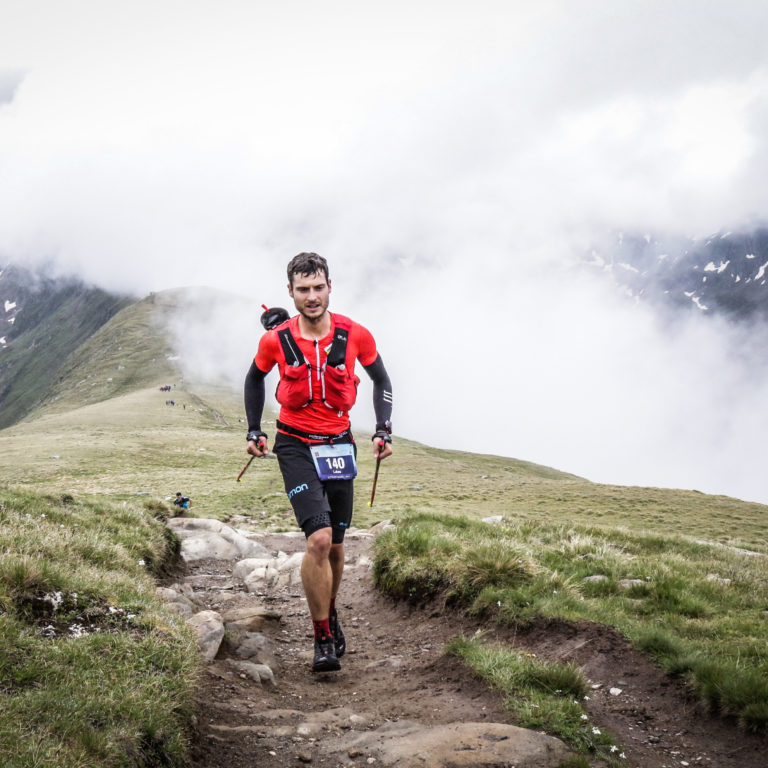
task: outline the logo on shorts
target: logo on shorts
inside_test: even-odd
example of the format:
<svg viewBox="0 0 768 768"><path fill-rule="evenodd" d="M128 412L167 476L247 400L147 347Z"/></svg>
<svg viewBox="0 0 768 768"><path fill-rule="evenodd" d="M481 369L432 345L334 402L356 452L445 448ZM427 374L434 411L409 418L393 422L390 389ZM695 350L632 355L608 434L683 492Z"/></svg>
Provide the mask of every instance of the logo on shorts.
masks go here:
<svg viewBox="0 0 768 768"><path fill-rule="evenodd" d="M304 483L294 488L288 492L288 498L290 499L296 494L300 493L305 490L309 490L309 486L305 483Z"/></svg>

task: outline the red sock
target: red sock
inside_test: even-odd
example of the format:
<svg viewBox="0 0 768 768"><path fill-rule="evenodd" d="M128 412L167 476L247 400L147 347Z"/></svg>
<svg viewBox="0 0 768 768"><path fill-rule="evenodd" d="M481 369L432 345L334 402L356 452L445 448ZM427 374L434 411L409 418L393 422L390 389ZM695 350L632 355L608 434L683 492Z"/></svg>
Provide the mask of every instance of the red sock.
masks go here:
<svg viewBox="0 0 768 768"><path fill-rule="evenodd" d="M317 621L313 620L314 636L315 640L322 640L331 637L331 632L328 618Z"/></svg>

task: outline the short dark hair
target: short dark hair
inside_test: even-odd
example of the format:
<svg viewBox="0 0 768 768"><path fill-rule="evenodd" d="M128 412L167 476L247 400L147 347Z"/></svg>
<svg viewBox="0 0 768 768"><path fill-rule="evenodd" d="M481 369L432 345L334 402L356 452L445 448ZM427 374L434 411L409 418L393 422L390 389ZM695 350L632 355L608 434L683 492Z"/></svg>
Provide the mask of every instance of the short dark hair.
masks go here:
<svg viewBox="0 0 768 768"><path fill-rule="evenodd" d="M287 274L290 286L293 286L293 279L294 275L308 276L319 273L324 273L326 280L329 278L329 271L326 259L313 252L302 252L292 258L287 267Z"/></svg>

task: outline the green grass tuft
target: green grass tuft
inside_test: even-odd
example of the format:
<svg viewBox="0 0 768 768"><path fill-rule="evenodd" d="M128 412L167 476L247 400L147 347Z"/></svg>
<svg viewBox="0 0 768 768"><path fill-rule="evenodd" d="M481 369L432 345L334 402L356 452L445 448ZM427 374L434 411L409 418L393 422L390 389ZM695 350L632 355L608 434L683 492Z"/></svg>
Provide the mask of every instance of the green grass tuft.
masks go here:
<svg viewBox="0 0 768 768"><path fill-rule="evenodd" d="M0 549L7 554L0 562L0 754L11 756L3 764L13 768L32 765L48 768L67 766L182 766L186 760L195 685L200 663L195 639L183 620L167 611L156 599L153 572L175 558L177 542L169 539L164 526L140 506L117 506L0 488ZM151 568L145 557L154 559Z"/></svg>
<svg viewBox="0 0 768 768"><path fill-rule="evenodd" d="M532 655L500 646L486 645L479 640L456 637L447 645L446 652L461 659L491 686L504 694L506 706L513 714L518 726L545 731L561 739L576 751L594 756L611 764L616 764L621 750L611 735L591 722L581 705L587 692L587 683L581 670L574 664L559 664L540 660Z"/></svg>

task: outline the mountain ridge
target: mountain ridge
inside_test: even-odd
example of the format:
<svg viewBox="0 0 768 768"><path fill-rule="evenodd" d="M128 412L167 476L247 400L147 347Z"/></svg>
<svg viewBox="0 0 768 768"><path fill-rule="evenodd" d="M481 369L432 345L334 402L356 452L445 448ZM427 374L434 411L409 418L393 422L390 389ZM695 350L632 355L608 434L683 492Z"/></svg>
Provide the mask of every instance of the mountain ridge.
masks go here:
<svg viewBox="0 0 768 768"><path fill-rule="evenodd" d="M632 297L649 302L666 311L696 311L709 316L723 316L736 323L768 324L768 228L761 227L745 231L720 232L704 238L672 238L660 236L619 233L605 246L594 248L585 262L588 268L609 272L616 283Z"/></svg>
<svg viewBox="0 0 768 768"><path fill-rule="evenodd" d="M74 278L52 279L15 266L9 266L0 270L0 369L0 428L7 427L28 415L45 400L68 356L77 349L116 314L131 303L131 298L108 293Z"/></svg>

